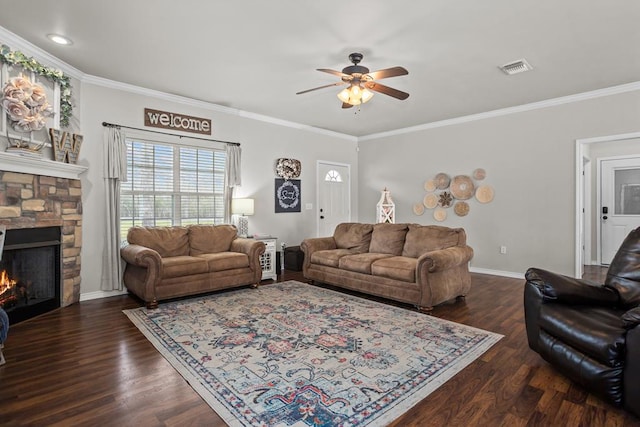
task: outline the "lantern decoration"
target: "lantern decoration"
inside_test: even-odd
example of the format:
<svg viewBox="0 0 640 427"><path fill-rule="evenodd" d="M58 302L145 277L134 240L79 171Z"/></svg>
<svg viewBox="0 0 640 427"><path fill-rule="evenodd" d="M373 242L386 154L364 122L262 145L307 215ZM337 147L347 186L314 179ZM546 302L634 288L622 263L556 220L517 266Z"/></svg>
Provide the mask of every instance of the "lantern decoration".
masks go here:
<svg viewBox="0 0 640 427"><path fill-rule="evenodd" d="M381 198L377 204L376 223L395 223L395 204L392 199L390 195L390 191L385 188L381 193Z"/></svg>

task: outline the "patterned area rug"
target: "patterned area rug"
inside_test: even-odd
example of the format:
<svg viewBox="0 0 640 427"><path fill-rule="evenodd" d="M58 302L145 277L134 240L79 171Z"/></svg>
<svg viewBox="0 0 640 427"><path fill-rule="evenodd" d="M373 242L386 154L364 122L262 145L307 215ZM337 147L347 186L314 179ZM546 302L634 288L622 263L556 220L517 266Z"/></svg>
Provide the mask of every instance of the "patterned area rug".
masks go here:
<svg viewBox="0 0 640 427"><path fill-rule="evenodd" d="M472 362L500 339L500 335L426 315L294 281L261 286L257 289L241 289L203 297L162 304L157 310L136 309L124 311L130 319L226 423L232 426L340 426L384 425L394 420Z"/></svg>

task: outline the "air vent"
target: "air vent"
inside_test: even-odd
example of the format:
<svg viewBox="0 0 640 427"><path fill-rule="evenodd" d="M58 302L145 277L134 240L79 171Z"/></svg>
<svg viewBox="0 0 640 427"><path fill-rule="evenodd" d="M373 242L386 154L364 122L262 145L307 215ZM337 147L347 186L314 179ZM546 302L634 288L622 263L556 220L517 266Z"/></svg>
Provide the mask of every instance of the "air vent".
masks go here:
<svg viewBox="0 0 640 427"><path fill-rule="evenodd" d="M524 59L520 59L520 60L509 63L499 67L506 75L511 75L532 70L534 68Z"/></svg>

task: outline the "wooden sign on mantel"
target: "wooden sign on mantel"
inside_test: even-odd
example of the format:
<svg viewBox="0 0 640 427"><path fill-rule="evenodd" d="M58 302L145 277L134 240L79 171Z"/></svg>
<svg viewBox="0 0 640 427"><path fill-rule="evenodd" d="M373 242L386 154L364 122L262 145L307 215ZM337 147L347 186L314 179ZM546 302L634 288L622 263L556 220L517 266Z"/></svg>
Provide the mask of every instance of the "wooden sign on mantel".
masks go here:
<svg viewBox="0 0 640 427"><path fill-rule="evenodd" d="M208 135L212 133L211 119L201 118L182 114L167 112L148 108L144 108L144 125L150 127L156 127L161 128Z"/></svg>

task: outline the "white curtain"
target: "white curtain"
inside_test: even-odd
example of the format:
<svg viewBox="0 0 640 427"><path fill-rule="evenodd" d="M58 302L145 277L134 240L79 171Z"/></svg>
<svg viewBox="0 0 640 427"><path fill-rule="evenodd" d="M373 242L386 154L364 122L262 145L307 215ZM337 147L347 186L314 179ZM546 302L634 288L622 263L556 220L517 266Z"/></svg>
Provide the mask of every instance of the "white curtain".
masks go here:
<svg viewBox="0 0 640 427"><path fill-rule="evenodd" d="M123 289L122 276L124 264L120 256L120 182L127 179L126 145L124 133L118 128L110 126L104 129L103 159L106 200L106 235L103 255L101 289L107 291Z"/></svg>
<svg viewBox="0 0 640 427"><path fill-rule="evenodd" d="M225 208L225 223L230 223L231 217L231 202L233 195L234 188L241 185L241 149L239 145L231 144L227 144L226 149L225 183L226 187Z"/></svg>

